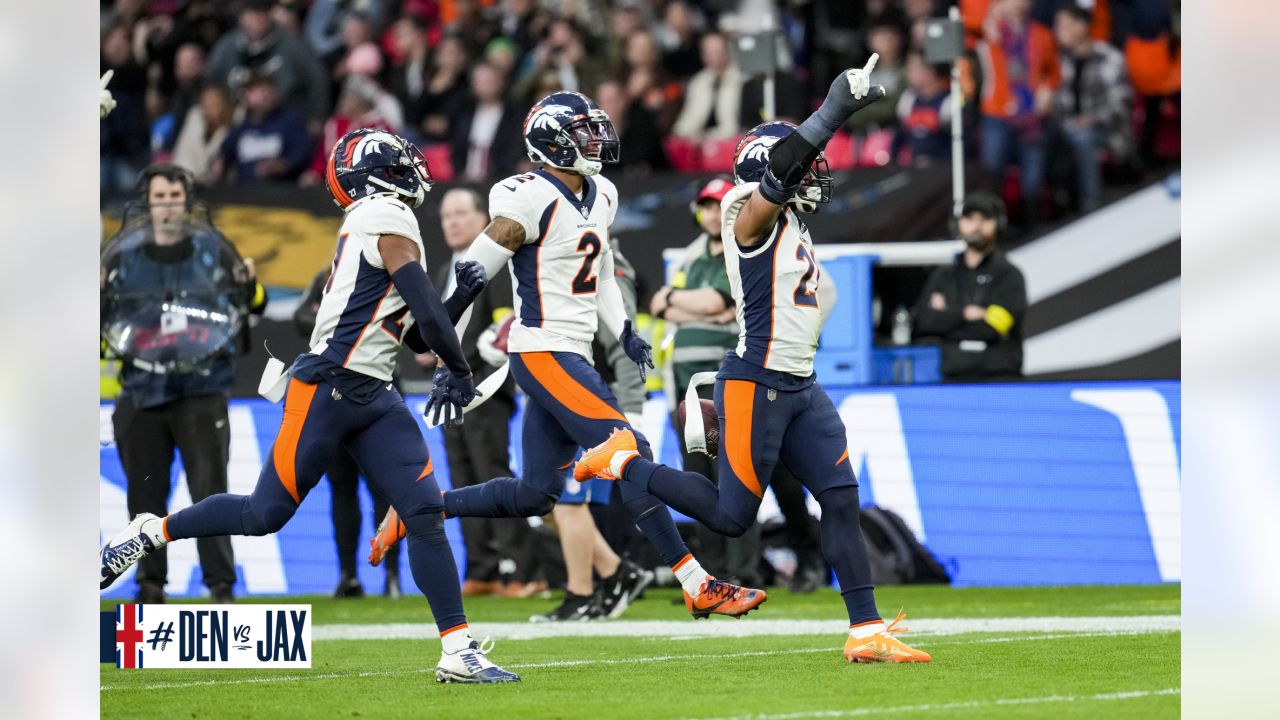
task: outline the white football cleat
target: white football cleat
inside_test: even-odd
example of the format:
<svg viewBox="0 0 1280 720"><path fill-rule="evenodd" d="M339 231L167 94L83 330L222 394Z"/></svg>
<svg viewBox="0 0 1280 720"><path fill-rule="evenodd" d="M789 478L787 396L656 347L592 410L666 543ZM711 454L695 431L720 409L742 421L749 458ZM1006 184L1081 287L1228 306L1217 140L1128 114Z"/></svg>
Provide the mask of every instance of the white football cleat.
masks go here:
<svg viewBox="0 0 1280 720"><path fill-rule="evenodd" d="M163 534L162 520L154 514L140 513L125 528L103 547L100 553L101 573L100 589L104 590L111 586L128 568L150 553L167 544Z"/></svg>
<svg viewBox="0 0 1280 720"><path fill-rule="evenodd" d="M521 681L519 675L506 671L492 663L484 654L493 648L493 643L487 640L482 646L473 640L468 646L454 653L443 652L436 670L436 682L451 683L487 684Z"/></svg>

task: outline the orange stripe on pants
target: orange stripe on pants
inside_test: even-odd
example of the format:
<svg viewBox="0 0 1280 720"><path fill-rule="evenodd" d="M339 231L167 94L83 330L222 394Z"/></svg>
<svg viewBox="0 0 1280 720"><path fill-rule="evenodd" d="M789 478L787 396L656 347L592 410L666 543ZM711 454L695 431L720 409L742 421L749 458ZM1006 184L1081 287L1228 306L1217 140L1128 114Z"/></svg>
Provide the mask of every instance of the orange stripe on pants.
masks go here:
<svg viewBox="0 0 1280 720"><path fill-rule="evenodd" d="M540 383L560 402L573 412L586 418L601 420L616 420L626 424L626 419L621 413L569 375L555 359L550 352L519 353L519 357L536 380Z"/></svg>
<svg viewBox="0 0 1280 720"><path fill-rule="evenodd" d="M756 476L751 449L755 383L745 380L726 380L723 393L723 402L725 415L722 439L730 466L737 478L758 498L762 497L763 492Z"/></svg>
<svg viewBox="0 0 1280 720"><path fill-rule="evenodd" d="M273 462L277 473L283 485L296 504L300 503L296 480L296 453L301 433L317 386L291 379L287 394L283 420L273 447Z"/></svg>

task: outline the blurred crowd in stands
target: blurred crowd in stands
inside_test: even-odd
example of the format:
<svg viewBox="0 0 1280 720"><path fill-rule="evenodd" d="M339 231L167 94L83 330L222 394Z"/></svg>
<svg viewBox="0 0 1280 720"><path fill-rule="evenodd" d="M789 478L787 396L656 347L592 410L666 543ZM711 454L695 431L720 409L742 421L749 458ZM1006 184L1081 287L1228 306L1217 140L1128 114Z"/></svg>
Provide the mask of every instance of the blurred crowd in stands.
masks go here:
<svg viewBox="0 0 1280 720"><path fill-rule="evenodd" d="M421 144L436 178L478 182L503 176L527 166L520 126L530 104L558 89L587 93L612 117L622 140L621 175L659 171L724 172L741 132L763 120L764 77L745 74L738 66L738 40L772 27L780 34L775 114L783 119L802 121L839 69L863 64L872 51L879 55L872 82L886 86L888 98L856 116L826 149L832 169L869 165L950 163L951 67L924 61L925 20L947 15L948 0L176 0L103 0L101 10L101 70L115 70L110 87L120 106L101 125L101 186L105 195L125 191L145 164L167 159L189 168L202 184L320 183L331 144L353 126L385 127ZM1180 87L1180 0L958 0L968 53L958 62L967 155L987 169L992 186L1015 204L1015 215L1034 218L1046 207L1092 208L1102 201L1103 177L1132 175L1178 154Z"/></svg>

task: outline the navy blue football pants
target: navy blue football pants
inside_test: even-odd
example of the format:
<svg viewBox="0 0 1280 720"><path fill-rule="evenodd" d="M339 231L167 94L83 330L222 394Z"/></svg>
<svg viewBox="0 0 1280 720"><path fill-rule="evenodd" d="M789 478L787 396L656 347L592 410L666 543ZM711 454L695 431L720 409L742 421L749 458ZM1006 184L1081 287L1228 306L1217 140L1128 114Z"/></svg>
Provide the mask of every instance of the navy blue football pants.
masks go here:
<svg viewBox="0 0 1280 720"><path fill-rule="evenodd" d="M344 446L366 474L367 479L391 503L406 526L409 558L414 580L427 598L441 633L465 625L457 568L444 529L443 504L426 443L416 421L400 395L390 384L367 404L352 403L326 382L306 383L295 378L290 380L282 423L252 495L218 494L165 518L165 536L171 540L222 535L263 535L277 532L289 521L306 495L318 483L339 447Z"/></svg>

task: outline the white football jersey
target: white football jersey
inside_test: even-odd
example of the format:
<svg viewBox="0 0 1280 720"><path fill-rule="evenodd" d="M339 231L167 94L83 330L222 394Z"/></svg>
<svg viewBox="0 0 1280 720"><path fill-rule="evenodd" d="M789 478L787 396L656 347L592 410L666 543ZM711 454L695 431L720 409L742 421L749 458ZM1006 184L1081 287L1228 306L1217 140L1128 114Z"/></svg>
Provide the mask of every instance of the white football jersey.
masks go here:
<svg viewBox="0 0 1280 720"><path fill-rule="evenodd" d="M353 371L383 380L391 380L396 356L406 328L413 324L413 319L384 266L378 247L379 236L389 234L409 238L418 246L421 262L425 271L425 254L417 220L409 206L390 195L380 194L363 198L346 208L330 275L325 287L311 339L311 352Z"/></svg>
<svg viewBox="0 0 1280 720"><path fill-rule="evenodd" d="M739 247L734 236L733 223L758 183L745 183L732 189L722 200L724 253L740 331L736 354L742 359L768 369L804 377L811 375L823 319L819 299L819 288L822 278L807 228L792 207L784 208L774 228L762 244L748 250Z"/></svg>
<svg viewBox="0 0 1280 720"><path fill-rule="evenodd" d="M490 213L492 218L503 217L519 223L525 231L525 242L508 263L514 280L516 321L511 328L508 344L510 352L564 351L578 353L591 360L591 343L597 328L597 290L600 274L613 272L609 230L617 211L618 199L615 185L603 176L584 177L584 193L581 199L554 176L540 169L527 174L513 176L493 185L490 194Z"/></svg>

